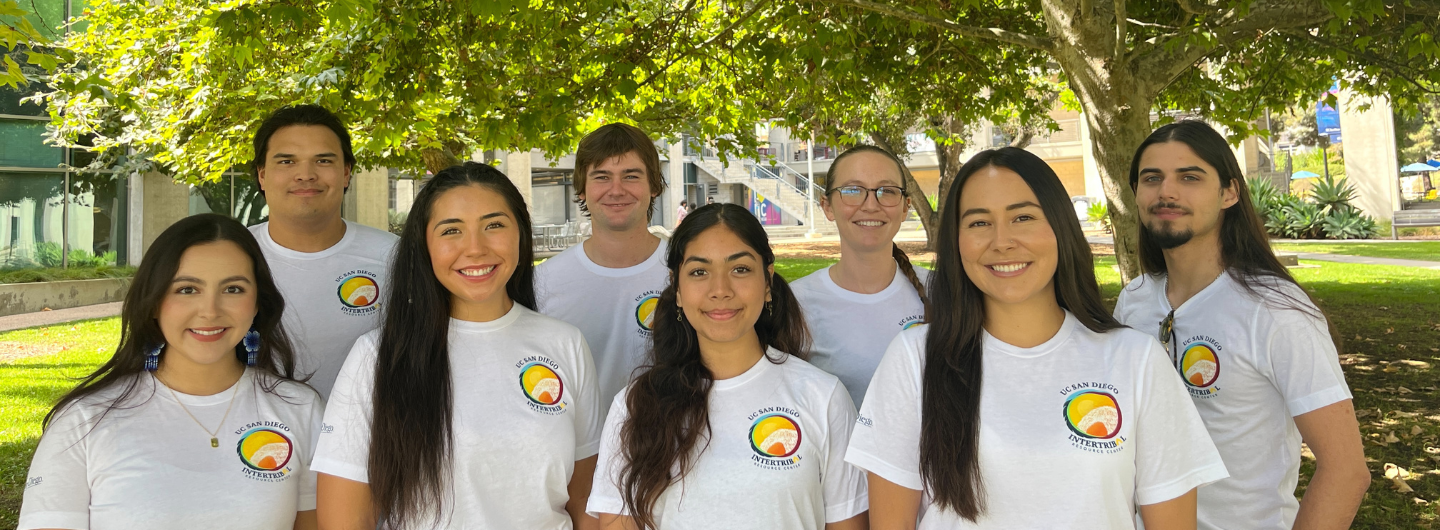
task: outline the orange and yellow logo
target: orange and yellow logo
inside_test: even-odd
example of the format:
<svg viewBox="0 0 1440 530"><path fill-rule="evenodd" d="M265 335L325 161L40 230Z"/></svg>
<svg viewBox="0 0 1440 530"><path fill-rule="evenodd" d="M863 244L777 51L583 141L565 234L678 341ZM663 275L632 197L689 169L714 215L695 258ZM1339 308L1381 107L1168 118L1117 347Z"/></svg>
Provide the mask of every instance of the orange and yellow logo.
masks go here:
<svg viewBox="0 0 1440 530"><path fill-rule="evenodd" d="M557 405L563 396L564 388L563 382L556 372L549 367L538 362L532 362L523 367L520 374L520 384L527 397L536 404L547 406Z"/></svg>
<svg viewBox="0 0 1440 530"><path fill-rule="evenodd" d="M1215 348L1205 342L1194 342L1187 346L1180 361L1180 371L1187 385L1197 388L1204 388L1214 385L1218 378L1220 371L1220 366Z"/></svg>
<svg viewBox="0 0 1440 530"><path fill-rule="evenodd" d="M357 274L344 279L340 284L338 294L341 300L346 306L354 308L362 308L371 306L378 300L379 288L375 280L367 276Z"/></svg>
<svg viewBox="0 0 1440 530"><path fill-rule="evenodd" d="M652 330L653 319L655 310L658 303L658 295L650 295L643 298L636 307L636 316L637 324L644 330L648 331Z"/></svg>
<svg viewBox="0 0 1440 530"><path fill-rule="evenodd" d="M801 430L796 420L781 414L770 414L758 418L752 425L749 435L752 449L761 456L773 458L786 458L792 456L799 449L801 442Z"/></svg>
<svg viewBox="0 0 1440 530"><path fill-rule="evenodd" d="M237 451L242 461L250 468L257 471L268 472L279 471L287 465L293 453L293 445L289 438L277 430L264 427L257 427L246 432L241 436L237 446Z"/></svg>
<svg viewBox="0 0 1440 530"><path fill-rule="evenodd" d="M1072 432L1082 438L1096 440L1107 440L1114 437L1118 434L1122 424L1122 416L1120 408L1114 396L1108 393L1091 390L1074 392L1065 402L1063 411L1066 422Z"/></svg>

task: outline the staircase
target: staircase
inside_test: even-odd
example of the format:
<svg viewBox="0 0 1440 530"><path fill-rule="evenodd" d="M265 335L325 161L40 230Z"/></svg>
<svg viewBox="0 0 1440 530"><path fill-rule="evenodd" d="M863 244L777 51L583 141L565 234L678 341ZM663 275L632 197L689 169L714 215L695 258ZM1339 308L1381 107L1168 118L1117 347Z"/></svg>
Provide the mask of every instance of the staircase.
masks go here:
<svg viewBox="0 0 1440 530"><path fill-rule="evenodd" d="M795 218L803 220L806 216L806 208L810 201L804 192L785 180L777 177L767 169L755 170L754 161L742 160L737 164L725 164L717 159L692 156L688 159L699 168L722 183L731 184L741 184L749 188ZM810 231L808 227L795 225L768 225L765 230L773 237L801 237ZM825 235L834 235L836 231L832 223L825 222L818 201L819 190L814 207L817 221L816 231ZM756 177L755 172L765 176Z"/></svg>

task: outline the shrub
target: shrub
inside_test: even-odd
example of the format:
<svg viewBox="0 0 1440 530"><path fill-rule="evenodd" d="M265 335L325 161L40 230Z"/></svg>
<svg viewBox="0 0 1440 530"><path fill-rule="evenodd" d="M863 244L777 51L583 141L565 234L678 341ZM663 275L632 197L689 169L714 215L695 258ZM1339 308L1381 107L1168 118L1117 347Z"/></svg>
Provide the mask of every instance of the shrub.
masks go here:
<svg viewBox="0 0 1440 530"><path fill-rule="evenodd" d="M35 259L42 267L52 268L61 266L62 258L62 249L60 243L50 242L40 242L36 244Z"/></svg>
<svg viewBox="0 0 1440 530"><path fill-rule="evenodd" d="M1371 238L1378 232L1379 226L1374 219L1357 210L1350 203L1358 194L1345 178L1337 179L1325 178L1310 188L1307 199L1291 194L1283 193L1267 179L1248 179L1250 197L1270 236L1299 239L1350 239Z"/></svg>
<svg viewBox="0 0 1440 530"><path fill-rule="evenodd" d="M1090 205L1087 209L1087 218L1093 224L1102 228L1108 233L1112 232L1111 222L1108 213L1108 205L1104 202L1098 202Z"/></svg>
<svg viewBox="0 0 1440 530"><path fill-rule="evenodd" d="M1314 184L1310 191L1311 200L1317 205L1327 210L1340 209L1350 209L1350 203L1357 195L1356 189L1348 184L1348 178L1342 178L1337 181L1330 178L1326 178Z"/></svg>
<svg viewBox="0 0 1440 530"><path fill-rule="evenodd" d="M1327 238L1336 239L1366 239L1374 237L1378 230L1378 226L1374 219L1353 208L1348 207L1333 210L1324 217L1322 224L1323 230Z"/></svg>

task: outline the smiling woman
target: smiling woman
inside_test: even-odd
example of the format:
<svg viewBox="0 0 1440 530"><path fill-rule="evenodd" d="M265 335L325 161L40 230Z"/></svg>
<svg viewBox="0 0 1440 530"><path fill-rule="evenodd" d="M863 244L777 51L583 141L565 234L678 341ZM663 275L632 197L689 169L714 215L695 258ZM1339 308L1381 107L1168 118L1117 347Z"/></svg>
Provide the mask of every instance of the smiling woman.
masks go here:
<svg viewBox="0 0 1440 530"><path fill-rule="evenodd" d="M314 528L315 477L308 467L323 405L315 391L293 379L294 357L279 318L284 304L254 238L240 223L224 216L208 214L183 219L161 233L139 267L122 309L122 340L114 356L61 400L46 418L46 431L34 456L18 528L234 528L279 527Z"/></svg>
<svg viewBox="0 0 1440 530"><path fill-rule="evenodd" d="M440 171L417 196L397 246L382 327L359 338L349 354L332 392L314 466L319 473L319 520L325 528L352 529L397 528L565 528L585 525L584 505L588 495L600 431L595 370L584 339L577 328L535 312L530 218L520 193L505 175L489 165L470 163ZM526 458L514 457L522 448Z"/></svg>

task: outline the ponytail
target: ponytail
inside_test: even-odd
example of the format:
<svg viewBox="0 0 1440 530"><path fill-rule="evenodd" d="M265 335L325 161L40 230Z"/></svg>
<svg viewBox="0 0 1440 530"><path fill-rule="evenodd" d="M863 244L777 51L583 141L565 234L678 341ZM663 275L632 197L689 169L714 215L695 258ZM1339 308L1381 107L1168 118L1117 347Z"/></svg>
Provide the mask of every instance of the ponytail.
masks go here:
<svg viewBox="0 0 1440 530"><path fill-rule="evenodd" d="M930 320L930 307L929 298L926 292L926 288L919 279L910 260L905 252L896 244L892 242L892 254L900 270L916 290L924 308L924 316L922 322L928 323Z"/></svg>

